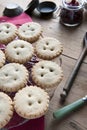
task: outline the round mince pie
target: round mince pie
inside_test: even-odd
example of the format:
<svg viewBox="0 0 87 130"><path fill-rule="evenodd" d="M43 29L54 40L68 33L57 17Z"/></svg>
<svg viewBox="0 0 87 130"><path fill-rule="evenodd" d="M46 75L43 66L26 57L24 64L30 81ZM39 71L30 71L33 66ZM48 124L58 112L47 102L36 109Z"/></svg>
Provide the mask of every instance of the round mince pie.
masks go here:
<svg viewBox="0 0 87 130"><path fill-rule="evenodd" d="M13 40L14 40L17 35L17 28L14 24L7 22L3 22L5 23L0 23L0 43L5 44L7 44Z"/></svg>
<svg viewBox="0 0 87 130"><path fill-rule="evenodd" d="M29 76L28 71L24 65L16 63L11 63L4 65L0 70L0 88L2 91L11 92L15 92L22 88L26 86Z"/></svg>
<svg viewBox="0 0 87 130"><path fill-rule="evenodd" d="M46 88L54 87L60 83L60 82L63 78L63 72L61 67L56 63L52 61L49 61L43 60L41 61L40 61L33 66L31 74L32 76L32 78L36 85L40 87L45 89Z"/></svg>
<svg viewBox="0 0 87 130"><path fill-rule="evenodd" d="M0 129L4 127L6 124L7 126L8 121L9 122L13 115L13 103L10 97L6 94L2 92L0 92Z"/></svg>
<svg viewBox="0 0 87 130"><path fill-rule="evenodd" d="M19 90L16 94L14 98L14 107L16 111L18 114L19 115L24 118L29 119L33 119L38 118L44 115L45 115L46 111L47 112L49 105L49 97L47 92L46 92L42 89L36 86L27 86L21 90Z"/></svg>
<svg viewBox="0 0 87 130"><path fill-rule="evenodd" d="M40 36L42 32L42 28L40 24L35 22L29 22L27 23L26 23L19 27L18 31L18 35L20 39L25 40L32 43L36 41L37 41Z"/></svg>

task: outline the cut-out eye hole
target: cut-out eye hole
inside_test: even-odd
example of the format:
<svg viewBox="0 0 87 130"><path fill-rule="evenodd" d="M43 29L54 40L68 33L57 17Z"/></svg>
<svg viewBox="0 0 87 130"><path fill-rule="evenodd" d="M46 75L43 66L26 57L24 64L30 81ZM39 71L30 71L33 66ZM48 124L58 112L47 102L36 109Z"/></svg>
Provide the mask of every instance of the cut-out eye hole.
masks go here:
<svg viewBox="0 0 87 130"><path fill-rule="evenodd" d="M25 30L22 31L25 32Z"/></svg>
<svg viewBox="0 0 87 130"><path fill-rule="evenodd" d="M18 71L18 69L14 70L17 71Z"/></svg>
<svg viewBox="0 0 87 130"><path fill-rule="evenodd" d="M7 35L9 32L10 31L6 31Z"/></svg>
<svg viewBox="0 0 87 130"><path fill-rule="evenodd" d="M51 69L50 68L50 72L53 72L55 70Z"/></svg>
<svg viewBox="0 0 87 130"><path fill-rule="evenodd" d="M27 104L30 106L33 104L30 102Z"/></svg>
<svg viewBox="0 0 87 130"><path fill-rule="evenodd" d="M46 50L46 47L43 47L43 50Z"/></svg>
<svg viewBox="0 0 87 130"><path fill-rule="evenodd" d="M54 48L49 49L52 51L54 51Z"/></svg>
<svg viewBox="0 0 87 130"><path fill-rule="evenodd" d="M17 47L18 46L14 46L15 50Z"/></svg>
<svg viewBox="0 0 87 130"><path fill-rule="evenodd" d="M1 29L0 32L2 32Z"/></svg>
<svg viewBox="0 0 87 130"><path fill-rule="evenodd" d="M8 75L6 72L5 76L7 77Z"/></svg>
<svg viewBox="0 0 87 130"><path fill-rule="evenodd" d="M32 28L31 31L34 31L36 29Z"/></svg>
<svg viewBox="0 0 87 130"><path fill-rule="evenodd" d="M21 45L21 48L24 48L24 45Z"/></svg>
<svg viewBox="0 0 87 130"><path fill-rule="evenodd" d="M45 74L41 74L41 77L45 76L43 75Z"/></svg>
<svg viewBox="0 0 87 130"><path fill-rule="evenodd" d="M44 69L44 66L41 66L42 69Z"/></svg>
<svg viewBox="0 0 87 130"><path fill-rule="evenodd" d="M38 104L41 104L41 100L38 100Z"/></svg>
<svg viewBox="0 0 87 130"><path fill-rule="evenodd" d="M31 97L31 94L28 94L28 97Z"/></svg>
<svg viewBox="0 0 87 130"><path fill-rule="evenodd" d="M14 80L16 81L17 79L15 76Z"/></svg>
<svg viewBox="0 0 87 130"><path fill-rule="evenodd" d="M7 29L8 28L11 26L7 25Z"/></svg>
<svg viewBox="0 0 87 130"><path fill-rule="evenodd" d="M46 45L49 45L48 41L47 43L46 41Z"/></svg>

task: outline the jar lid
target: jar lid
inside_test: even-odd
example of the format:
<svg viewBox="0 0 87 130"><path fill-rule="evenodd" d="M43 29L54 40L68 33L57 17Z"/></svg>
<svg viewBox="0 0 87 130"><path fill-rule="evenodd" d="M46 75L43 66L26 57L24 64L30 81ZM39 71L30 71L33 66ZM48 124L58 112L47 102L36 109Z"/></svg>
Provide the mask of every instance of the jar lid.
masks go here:
<svg viewBox="0 0 87 130"><path fill-rule="evenodd" d="M84 4L84 0L78 0L74 2L76 3L73 3L73 0L69 1L70 0L67 0L67 3L66 0L62 0L62 5L63 3L64 8L66 8L70 10L77 10L83 8Z"/></svg>
<svg viewBox="0 0 87 130"><path fill-rule="evenodd" d="M39 5L39 0L32 0L27 6L27 7L25 11L26 13L31 14L35 8Z"/></svg>

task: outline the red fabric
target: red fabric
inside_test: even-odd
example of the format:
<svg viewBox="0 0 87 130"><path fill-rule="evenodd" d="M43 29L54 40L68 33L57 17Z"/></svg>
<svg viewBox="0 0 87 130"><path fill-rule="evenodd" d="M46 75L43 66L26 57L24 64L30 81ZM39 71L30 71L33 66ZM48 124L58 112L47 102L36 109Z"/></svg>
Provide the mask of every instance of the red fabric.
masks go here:
<svg viewBox="0 0 87 130"><path fill-rule="evenodd" d="M22 13L21 15L14 17L10 17L4 16L0 17L0 22L10 22L16 25L20 25L27 22L31 22L32 20L30 16L25 13Z"/></svg>
<svg viewBox="0 0 87 130"><path fill-rule="evenodd" d="M36 119L30 120L26 123L25 124L18 127L13 128L10 130L44 130L44 115L43 117Z"/></svg>
<svg viewBox="0 0 87 130"><path fill-rule="evenodd" d="M22 125L17 127L11 128L11 130L44 130L44 115L43 117L36 119L30 120L26 123ZM0 17L0 21L1 23L4 22L10 22L16 25L17 26L19 26L27 22L31 22L32 20L30 16L25 13L22 13L21 15L14 17L11 18L11 17L4 16ZM4 45L1 45L0 48L3 49L4 47ZM12 126L13 125L9 126L12 127ZM13 120L15 120L14 118Z"/></svg>

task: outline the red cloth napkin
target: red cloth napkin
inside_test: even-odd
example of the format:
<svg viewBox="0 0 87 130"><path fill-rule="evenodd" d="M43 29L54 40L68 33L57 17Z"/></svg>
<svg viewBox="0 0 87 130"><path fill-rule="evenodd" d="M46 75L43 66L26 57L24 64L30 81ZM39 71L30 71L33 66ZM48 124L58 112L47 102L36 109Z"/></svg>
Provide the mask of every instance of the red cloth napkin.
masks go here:
<svg viewBox="0 0 87 130"><path fill-rule="evenodd" d="M12 130L44 130L44 116L37 119L34 119L30 120L26 123L22 125L11 129Z"/></svg>
<svg viewBox="0 0 87 130"><path fill-rule="evenodd" d="M10 22L16 25L17 26L24 24L22 23L31 22L32 21L31 17L25 13L22 13L21 15L14 17L10 17L4 16L0 17L0 22Z"/></svg>
<svg viewBox="0 0 87 130"><path fill-rule="evenodd" d="M41 117L41 118L30 120L26 123L20 126L12 128L12 130L44 130L44 116ZM4 22L10 22L16 25L17 26L19 26L27 22L31 22L32 20L30 16L25 13L22 13L21 15L14 17L11 18L11 17L4 16L0 17L0 21L1 23Z"/></svg>

